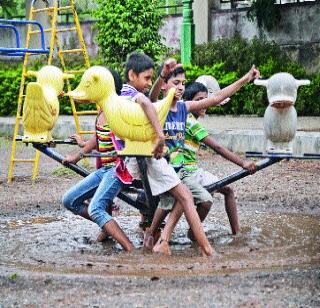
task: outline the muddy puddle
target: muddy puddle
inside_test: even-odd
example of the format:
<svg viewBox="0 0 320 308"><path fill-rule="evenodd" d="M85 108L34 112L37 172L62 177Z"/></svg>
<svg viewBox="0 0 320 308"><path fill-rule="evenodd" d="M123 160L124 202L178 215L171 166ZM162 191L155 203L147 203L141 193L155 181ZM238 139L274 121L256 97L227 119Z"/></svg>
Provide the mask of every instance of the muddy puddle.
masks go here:
<svg viewBox="0 0 320 308"><path fill-rule="evenodd" d="M320 258L320 228L319 217L300 214L274 214L255 211L239 213L242 230L238 236L231 236L226 214L222 212L210 213L204 225L206 233L210 241L215 247L217 254L214 259L206 259L200 256L200 252L197 246L186 237L187 225L185 220L179 222L171 242L172 256L168 257L153 254L144 250L142 246L142 234L137 228L139 221L139 214L131 209L121 209L116 218L129 236L137 249L131 253L125 253L120 247L112 241L108 241L102 244L94 242L99 230L96 225L62 210L58 216L38 216L19 220L9 219L0 219L0 241L1 247L0 266L17 270L24 270L36 272L51 272L67 274L100 275L126 275L158 277L163 276L187 276L206 274L244 272L264 269L283 268L295 266L300 267L319 264Z"/></svg>

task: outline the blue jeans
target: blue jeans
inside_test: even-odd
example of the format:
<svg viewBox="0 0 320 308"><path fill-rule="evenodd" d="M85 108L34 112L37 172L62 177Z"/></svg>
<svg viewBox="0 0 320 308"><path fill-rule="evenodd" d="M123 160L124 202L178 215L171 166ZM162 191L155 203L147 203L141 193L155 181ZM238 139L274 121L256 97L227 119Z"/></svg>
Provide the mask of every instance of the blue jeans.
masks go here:
<svg viewBox="0 0 320 308"><path fill-rule="evenodd" d="M66 192L63 197L63 205L69 210L75 214L80 215L83 213L85 205L83 201L92 198L88 208L88 213L91 219L102 228L108 222L113 219L105 210L111 205L113 200L117 195L123 186L123 184L115 174L115 168L103 167L93 172L78 183Z"/></svg>

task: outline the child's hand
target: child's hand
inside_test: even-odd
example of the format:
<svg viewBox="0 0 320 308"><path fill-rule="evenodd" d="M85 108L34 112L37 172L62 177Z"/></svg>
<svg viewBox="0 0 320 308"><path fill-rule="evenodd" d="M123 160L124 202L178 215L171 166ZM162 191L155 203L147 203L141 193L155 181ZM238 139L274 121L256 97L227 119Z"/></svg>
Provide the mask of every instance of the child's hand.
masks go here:
<svg viewBox="0 0 320 308"><path fill-rule="evenodd" d="M76 134L71 135L69 138L75 140L77 142L78 146L82 148L83 147L85 146L85 142L80 135Z"/></svg>
<svg viewBox="0 0 320 308"><path fill-rule="evenodd" d="M71 154L70 156L68 153L62 161L62 164L70 163L75 164L80 160L79 154Z"/></svg>
<svg viewBox="0 0 320 308"><path fill-rule="evenodd" d="M161 136L158 136L155 146L152 152L154 157L157 159L159 159L163 156L165 144L165 136L163 135L159 135Z"/></svg>
<svg viewBox="0 0 320 308"><path fill-rule="evenodd" d="M58 98L60 98L64 97L65 94L64 91L62 91L58 94Z"/></svg>
<svg viewBox="0 0 320 308"><path fill-rule="evenodd" d="M249 72L245 75L246 78L248 82L254 79L260 78L260 73L258 69L256 69L255 65L253 65Z"/></svg>
<svg viewBox="0 0 320 308"><path fill-rule="evenodd" d="M181 64L177 64L177 61L171 57L164 62L162 70L160 75L162 79L164 79L177 67L183 66Z"/></svg>
<svg viewBox="0 0 320 308"><path fill-rule="evenodd" d="M256 162L254 162L251 160L245 160L243 163L242 167L250 172L250 174L252 174L256 172L257 171L257 167L255 163Z"/></svg>

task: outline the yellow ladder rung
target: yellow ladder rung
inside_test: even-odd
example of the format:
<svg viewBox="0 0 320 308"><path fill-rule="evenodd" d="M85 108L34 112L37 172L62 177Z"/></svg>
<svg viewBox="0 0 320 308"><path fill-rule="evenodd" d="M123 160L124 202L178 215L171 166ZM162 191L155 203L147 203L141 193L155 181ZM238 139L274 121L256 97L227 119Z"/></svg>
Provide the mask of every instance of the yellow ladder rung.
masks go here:
<svg viewBox="0 0 320 308"><path fill-rule="evenodd" d="M35 162L35 159L15 159L12 161L17 162L26 162L31 163Z"/></svg>
<svg viewBox="0 0 320 308"><path fill-rule="evenodd" d="M58 11L68 10L72 9L72 6L65 6L64 7L60 7L59 6Z"/></svg>
<svg viewBox="0 0 320 308"><path fill-rule="evenodd" d="M79 115L96 115L97 113L98 112L93 110L91 111L77 111L76 114Z"/></svg>
<svg viewBox="0 0 320 308"><path fill-rule="evenodd" d="M36 13L49 11L53 11L54 9L54 7L49 7L45 8L35 9L31 10L32 13Z"/></svg>
<svg viewBox="0 0 320 308"><path fill-rule="evenodd" d="M75 27L72 27L68 28L63 28L55 30L58 32L66 32L71 31L75 31L78 29Z"/></svg>
<svg viewBox="0 0 320 308"><path fill-rule="evenodd" d="M29 31L30 36L31 35L35 34L39 34L42 32L39 30L32 30L34 31ZM43 30L45 32L51 32L52 30L52 28L48 28Z"/></svg>
<svg viewBox="0 0 320 308"><path fill-rule="evenodd" d="M79 48L80 49L76 49L64 50L60 50L59 53L74 53L83 52L83 49Z"/></svg>
<svg viewBox="0 0 320 308"><path fill-rule="evenodd" d="M79 134L93 134L96 132L92 131L79 131Z"/></svg>
<svg viewBox="0 0 320 308"><path fill-rule="evenodd" d="M24 77L35 77L33 76L32 76L26 72L25 74L24 72Z"/></svg>
<svg viewBox="0 0 320 308"><path fill-rule="evenodd" d="M85 70L67 70L65 71L64 72L64 73L71 74L81 74L85 72Z"/></svg>

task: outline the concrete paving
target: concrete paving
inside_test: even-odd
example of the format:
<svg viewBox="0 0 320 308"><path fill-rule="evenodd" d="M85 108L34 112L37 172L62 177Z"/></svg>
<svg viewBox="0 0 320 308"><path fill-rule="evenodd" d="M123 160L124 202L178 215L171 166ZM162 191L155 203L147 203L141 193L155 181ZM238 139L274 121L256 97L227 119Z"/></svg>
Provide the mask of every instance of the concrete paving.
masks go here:
<svg viewBox="0 0 320 308"><path fill-rule="evenodd" d="M245 116L234 117L230 116L207 116L200 120L214 138L222 145L227 147L233 151L241 153L248 151L264 151L265 147L265 141L263 131L263 117ZM294 143L294 152L298 154L309 153L320 153L320 117L298 117L298 123L296 137ZM72 116L60 116L53 132L55 138L66 138L75 132L74 120ZM8 136L12 136L15 122L15 117L0 117L0 135ZM85 130L94 130L95 116L83 116L81 119L81 127ZM22 127L19 132L22 134Z"/></svg>

